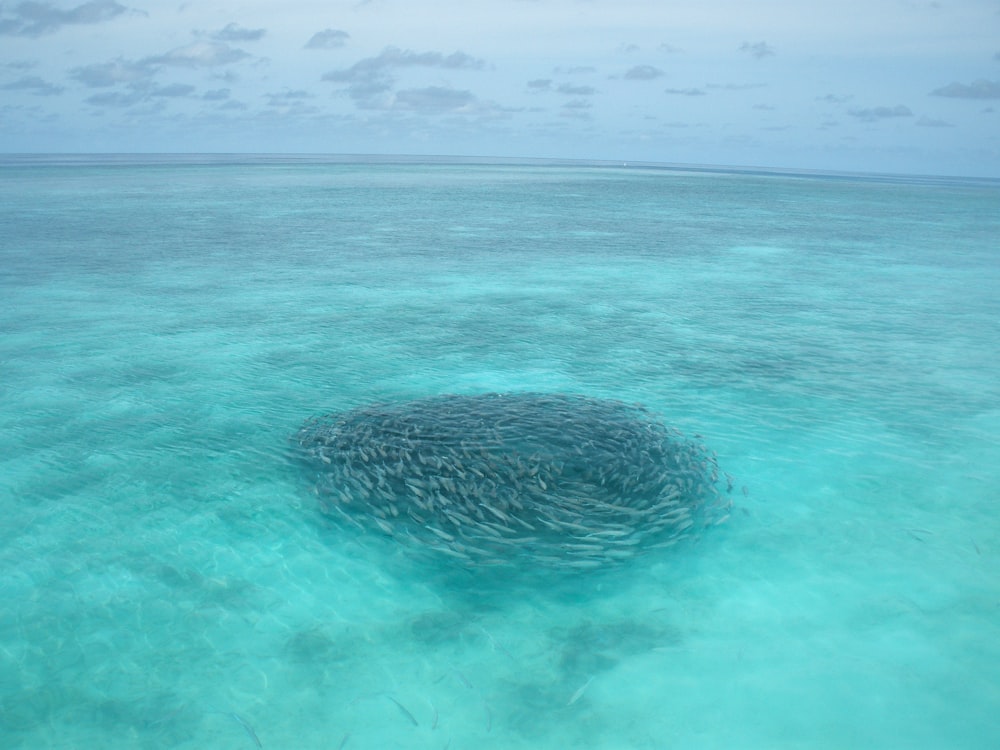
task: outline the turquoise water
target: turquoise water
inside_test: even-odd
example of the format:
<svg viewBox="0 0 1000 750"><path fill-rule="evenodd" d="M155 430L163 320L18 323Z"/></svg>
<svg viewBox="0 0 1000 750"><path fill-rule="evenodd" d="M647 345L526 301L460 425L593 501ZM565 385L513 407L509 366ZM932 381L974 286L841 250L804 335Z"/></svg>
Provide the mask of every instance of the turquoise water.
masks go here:
<svg viewBox="0 0 1000 750"><path fill-rule="evenodd" d="M996 508L1000 461L1000 185L989 183L711 173L601 167L363 163L299 160L20 160L0 167L0 746L7 748L692 748L997 747L1000 739L1000 525ZM698 435L737 482L729 521L611 571L569 576L543 571L529 578L412 564L401 544L329 521L290 451L290 438L309 416L379 401L528 389L641 402L688 435Z"/></svg>

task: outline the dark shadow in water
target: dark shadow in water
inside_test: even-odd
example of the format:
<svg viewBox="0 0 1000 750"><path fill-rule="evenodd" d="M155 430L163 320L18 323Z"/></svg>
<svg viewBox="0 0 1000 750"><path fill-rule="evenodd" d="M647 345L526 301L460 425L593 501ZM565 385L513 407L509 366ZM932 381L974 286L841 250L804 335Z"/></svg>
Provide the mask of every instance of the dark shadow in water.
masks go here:
<svg viewBox="0 0 1000 750"><path fill-rule="evenodd" d="M582 680L616 667L622 660L649 652L655 648L675 647L680 645L683 639L680 630L672 625L625 618L611 621L584 621L574 626L553 628L548 634L552 642L552 648L559 651L559 669L567 679Z"/></svg>

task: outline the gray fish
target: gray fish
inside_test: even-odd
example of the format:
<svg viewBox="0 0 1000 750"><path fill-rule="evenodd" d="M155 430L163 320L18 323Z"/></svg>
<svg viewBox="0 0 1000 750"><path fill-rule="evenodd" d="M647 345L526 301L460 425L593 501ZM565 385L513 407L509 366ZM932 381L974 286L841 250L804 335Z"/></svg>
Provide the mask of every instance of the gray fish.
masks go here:
<svg viewBox="0 0 1000 750"><path fill-rule="evenodd" d="M390 694L386 694L386 697L396 705L399 709L410 721L415 727L419 727L419 724L417 720L414 716L403 704Z"/></svg>
<svg viewBox="0 0 1000 750"><path fill-rule="evenodd" d="M243 718L238 714L234 712L229 712L229 714L235 721L241 725L252 740L257 748L262 748L262 744L252 726Z"/></svg>

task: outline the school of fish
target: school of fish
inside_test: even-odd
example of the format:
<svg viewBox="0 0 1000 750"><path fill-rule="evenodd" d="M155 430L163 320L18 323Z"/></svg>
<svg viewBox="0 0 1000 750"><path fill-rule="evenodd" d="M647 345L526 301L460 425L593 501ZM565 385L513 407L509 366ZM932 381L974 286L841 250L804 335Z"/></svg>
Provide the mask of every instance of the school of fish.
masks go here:
<svg viewBox="0 0 1000 750"><path fill-rule="evenodd" d="M716 522L729 503L718 490L719 470L715 453L664 424L645 406L572 394L523 393L436 396L406 402L369 405L308 420L294 439L313 476L322 511L364 529L372 529L470 565L539 565L571 569L597 568L623 562L645 549L671 545L697 528Z"/></svg>

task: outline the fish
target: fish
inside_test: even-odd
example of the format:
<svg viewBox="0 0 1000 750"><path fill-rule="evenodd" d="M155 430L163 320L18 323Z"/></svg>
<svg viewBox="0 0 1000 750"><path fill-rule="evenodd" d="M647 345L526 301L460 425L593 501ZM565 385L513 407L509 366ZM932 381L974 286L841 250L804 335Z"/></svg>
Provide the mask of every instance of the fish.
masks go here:
<svg viewBox="0 0 1000 750"><path fill-rule="evenodd" d="M455 668L452 668L453 673L454 673L464 687L468 689L472 689L473 687L472 683L468 680L462 672Z"/></svg>
<svg viewBox="0 0 1000 750"><path fill-rule="evenodd" d="M430 525L425 525L425 529L426 528L444 540L449 542L453 542L455 540L454 536L435 527Z"/></svg>
<svg viewBox="0 0 1000 750"><path fill-rule="evenodd" d="M412 713L399 701L396 698L389 694L385 694L388 699L393 702L415 727L419 727L419 723Z"/></svg>
<svg viewBox="0 0 1000 750"><path fill-rule="evenodd" d="M252 740L257 748L262 748L262 744L252 726L243 718L238 714L234 712L228 712L228 715L232 717L235 721L241 725Z"/></svg>
<svg viewBox="0 0 1000 750"><path fill-rule="evenodd" d="M591 676L575 691L568 701L566 705L571 706L581 698L594 679L594 676Z"/></svg>

